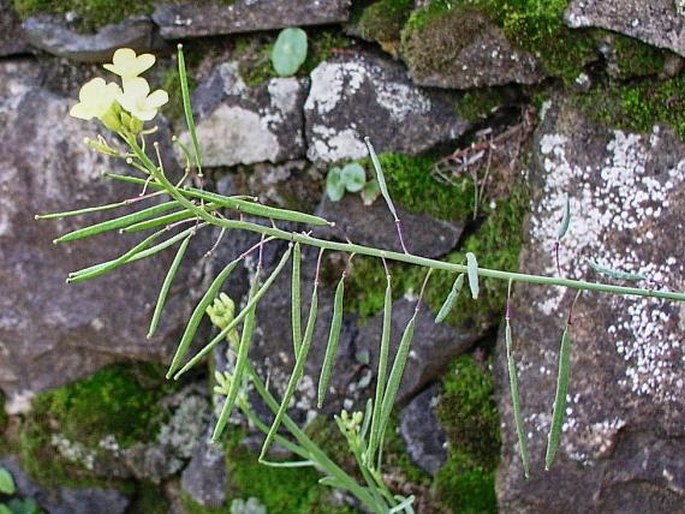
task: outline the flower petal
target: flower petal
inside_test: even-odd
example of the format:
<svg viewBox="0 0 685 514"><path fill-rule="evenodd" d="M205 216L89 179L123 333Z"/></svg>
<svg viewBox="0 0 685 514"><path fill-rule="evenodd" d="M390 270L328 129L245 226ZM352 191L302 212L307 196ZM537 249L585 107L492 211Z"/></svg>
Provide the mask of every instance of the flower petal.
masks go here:
<svg viewBox="0 0 685 514"><path fill-rule="evenodd" d="M156 90L147 97L146 104L148 107L158 108L165 104L169 101L169 97L167 92L163 90L160 89Z"/></svg>

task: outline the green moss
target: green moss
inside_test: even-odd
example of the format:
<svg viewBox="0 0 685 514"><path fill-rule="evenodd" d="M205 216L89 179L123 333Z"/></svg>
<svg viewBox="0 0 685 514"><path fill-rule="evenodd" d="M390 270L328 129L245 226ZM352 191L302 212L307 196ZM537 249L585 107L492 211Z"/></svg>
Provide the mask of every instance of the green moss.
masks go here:
<svg viewBox="0 0 685 514"><path fill-rule="evenodd" d="M474 464L468 457L458 456L453 452L445 465L441 468L436 477L436 487L439 497L445 505L451 508L453 512L461 514L496 514L498 510L495 488L495 471L485 469Z"/></svg>
<svg viewBox="0 0 685 514"><path fill-rule="evenodd" d="M168 514L170 511L170 506L166 500L161 487L150 482L138 482L135 493L127 510L127 514Z"/></svg>
<svg viewBox="0 0 685 514"><path fill-rule="evenodd" d="M275 40L274 36L257 37L250 35L240 36L235 42L233 55L239 62L238 68L240 75L246 84L251 87L255 87L273 78L278 77L272 65L270 56L272 47Z"/></svg>
<svg viewBox="0 0 685 514"><path fill-rule="evenodd" d="M664 67L666 53L665 51L646 44L633 38L616 33L610 33L610 44L614 54L614 59L618 68L615 72L615 77L620 80L636 77L654 75L660 73Z"/></svg>
<svg viewBox="0 0 685 514"><path fill-rule="evenodd" d="M116 0L13 0L14 9L21 19L41 13L64 14L68 12L74 12L78 15L77 28L83 31L91 31L108 24L117 23L130 16L138 14L148 14L152 12L153 2L148 0L133 2L124 2Z"/></svg>
<svg viewBox="0 0 685 514"><path fill-rule="evenodd" d="M472 356L464 355L457 358L446 375L443 384L443 391L436 412L439 419L446 432L449 448L448 462L439 472L436 478L437 489L444 502L456 512L465 513L482 513L497 512L497 506L494 485L495 471L499 461L500 440L499 427L499 418L494 397L494 379L491 372L485 364L476 362Z"/></svg>
<svg viewBox="0 0 685 514"><path fill-rule="evenodd" d="M460 97L457 103L456 108L457 113L463 118L472 123L479 123L486 119L501 106L506 104L507 98L503 90L498 88L473 89L466 92Z"/></svg>
<svg viewBox="0 0 685 514"><path fill-rule="evenodd" d="M307 57L298 74L306 76L322 62L330 59L338 51L343 51L350 48L353 44L351 39L345 36L341 31L332 29L308 28L308 50Z"/></svg>
<svg viewBox="0 0 685 514"><path fill-rule="evenodd" d="M585 64L596 58L597 54L594 42L587 31L569 29L563 22L563 14L569 0L552 0L545 2L529 0L434 0L426 6L412 13L403 30L403 52L408 55L414 66L427 72L440 69L451 62L456 55L480 33L484 23L484 16L502 29L505 35L514 46L537 55L548 74L562 78L567 82L572 82Z"/></svg>
<svg viewBox="0 0 685 514"><path fill-rule="evenodd" d="M237 443L241 439L237 431L227 444L227 464L232 490L232 498L244 498L255 497L265 506L269 514L347 514L353 511L344 506L333 506L330 501L330 490L319 485L318 481L321 476L314 468L278 468L266 466L258 463L257 455ZM229 513L228 509L217 511L197 511L197 514L212 513Z"/></svg>
<svg viewBox="0 0 685 514"><path fill-rule="evenodd" d="M413 157L396 153L383 153L378 156L384 173L390 195L395 204L407 211L418 214L424 214L441 220L463 220L472 216L473 186L471 178L465 178L459 183L454 186L449 186L439 183L431 174L434 160L426 157ZM365 159L360 162L369 172L373 169L369 159Z"/></svg>
<svg viewBox="0 0 685 514"><path fill-rule="evenodd" d="M163 369L149 364L111 365L84 380L39 394L33 401L33 408L24 421L19 434L18 448L24 469L41 482L52 484L67 481L80 484L93 482L83 467L69 462L59 455L51 443L54 435L78 445L88 452L97 452L99 448L98 442L107 435L114 435L121 446L126 447L136 442L153 440L166 415L158 403L162 396L170 392L169 386L164 386Z"/></svg>
<svg viewBox="0 0 685 514"><path fill-rule="evenodd" d="M685 76L680 76L661 82L649 80L634 84L609 84L595 89L587 94L574 96L574 104L580 108L593 120L604 125L630 131L649 132L655 123L662 123L671 127L681 139L685 141Z"/></svg>
<svg viewBox="0 0 685 514"><path fill-rule="evenodd" d="M401 36L401 31L404 24L408 18L413 4L412 0L381 0L374 3L365 9L361 15L357 23L357 27L361 36L366 39L382 42L399 41Z"/></svg>

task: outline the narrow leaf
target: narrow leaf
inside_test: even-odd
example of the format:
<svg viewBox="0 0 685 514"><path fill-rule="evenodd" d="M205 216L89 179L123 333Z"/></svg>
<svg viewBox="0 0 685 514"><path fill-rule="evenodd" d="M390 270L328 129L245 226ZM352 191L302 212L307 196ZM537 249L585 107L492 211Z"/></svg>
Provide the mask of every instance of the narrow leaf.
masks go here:
<svg viewBox="0 0 685 514"><path fill-rule="evenodd" d="M513 357L513 353L512 349L513 345L510 322L508 318L505 321L505 337L507 361L507 367L509 379L510 392L516 432L519 446L519 450L525 477L529 477L530 462L525 430L522 413L520 396L518 387L516 367Z"/></svg>
<svg viewBox="0 0 685 514"><path fill-rule="evenodd" d="M255 326L256 310L257 305L255 302L246 315L238 350L233 377L228 394L217 421L212 436L212 440L216 442L219 438L225 427L241 387L242 387L242 380L248 358L248 354ZM248 297L248 302L253 298L257 291L259 286L259 278L257 274L254 278Z"/></svg>
<svg viewBox="0 0 685 514"><path fill-rule="evenodd" d="M182 375L194 366L212 350L215 346L224 341L228 334L238 326L243 320L251 308L258 303L271 286L278 276L289 259L292 252L292 246L289 246L282 256L276 267L268 278L243 309L233 320L230 324L223 329L208 343L189 360L173 377L177 380ZM217 295L215 293L211 298Z"/></svg>
<svg viewBox="0 0 685 514"><path fill-rule="evenodd" d="M462 272L455 280L452 286L451 290L440 309L435 319L435 323L441 323L446 317L449 313L453 307L458 297L463 286L464 280L464 275Z"/></svg>
<svg viewBox="0 0 685 514"><path fill-rule="evenodd" d="M184 210L161 216L133 224L120 230L121 233L125 233L138 232L160 227L161 226L167 226L184 220L191 219L195 217L193 213L184 209ZM212 210L212 206L205 205L205 210Z"/></svg>
<svg viewBox="0 0 685 514"><path fill-rule="evenodd" d="M343 311L344 285L344 277L342 277L337 285L334 297L333 313L325 355L319 382L317 400L318 408L322 407L324 401L338 349L342 325Z"/></svg>
<svg viewBox="0 0 685 514"><path fill-rule="evenodd" d="M237 258L225 266L223 270L217 275L209 287L196 306L187 324L176 351L166 375L166 379L170 378L180 365L187 352L201 321L205 314L207 308L213 301L225 281L240 261Z"/></svg>
<svg viewBox="0 0 685 514"><path fill-rule="evenodd" d="M76 210L44 214L36 214L33 219L40 220L46 220L59 219L98 212L110 210L129 205L128 201L123 201L121 202L84 208Z"/></svg>
<svg viewBox="0 0 685 514"><path fill-rule="evenodd" d="M191 140L194 155L199 176L202 176L202 163L201 154L198 141L192 112L187 74L184 56L181 43L177 46L178 68L184 113Z"/></svg>
<svg viewBox="0 0 685 514"><path fill-rule="evenodd" d="M548 438L548 442L545 459L545 469L549 470L553 462L559 446L563 423L565 416L566 405L570 372L570 333L568 325L562 334L559 358L559 364L556 391L553 410L552 422Z"/></svg>
<svg viewBox="0 0 685 514"><path fill-rule="evenodd" d="M479 293L479 286L478 269L478 265L476 257L471 251L466 254L467 264L467 270L469 282L469 286L471 291L472 298L477 300Z"/></svg>
<svg viewBox="0 0 685 514"><path fill-rule="evenodd" d="M137 253L123 264L129 264L156 254L168 248L196 231L196 227L191 227L158 244L141 251ZM108 266L115 260L111 260L84 268L77 273L79 274L85 274Z"/></svg>
<svg viewBox="0 0 685 514"><path fill-rule="evenodd" d="M117 218L109 220L86 227L84 227L63 235L53 241L55 243L59 243L68 242L93 236L108 231L119 229L144 220L161 214L180 205L175 201L170 201L157 205Z"/></svg>
<svg viewBox="0 0 685 514"><path fill-rule="evenodd" d="M260 463L270 467L279 468L295 468L308 467L315 466L314 462L310 460L300 461L282 461L284 462L262 460Z"/></svg>
<svg viewBox="0 0 685 514"><path fill-rule="evenodd" d="M182 242L169 268L161 287L155 307L147 336L148 339L152 337L156 331L161 315L163 311L171 284L181 263L189 244L192 235L188 235Z"/></svg>
<svg viewBox="0 0 685 514"><path fill-rule="evenodd" d="M365 410L363 417L362 425L359 432L361 440L365 440L370 426L370 422L372 417L373 407L373 403L371 399L372 398L368 398L366 403Z"/></svg>
<svg viewBox="0 0 685 514"><path fill-rule="evenodd" d="M295 244L293 254L291 281L291 313L292 339L294 350L294 354L297 355L302 338L301 327L301 247L299 242Z"/></svg>
<svg viewBox="0 0 685 514"><path fill-rule="evenodd" d="M317 294L318 284L315 282L313 287L309 314L302 343L297 354L295 365L290 377L282 400L273 422L263 444L259 458L260 462L264 459L271 444L281 424L282 419L288 407L303 373L306 360L313 337L318 308L318 296Z"/></svg>
<svg viewBox="0 0 685 514"><path fill-rule="evenodd" d="M376 174L376 178L382 195L394 219L397 219L397 213L389 193L385 179L380 162L369 138L365 136L364 140L366 145Z"/></svg>
<svg viewBox="0 0 685 514"><path fill-rule="evenodd" d="M70 273L67 279L67 283L77 283L93 279L103 275L128 262L136 254L146 249L157 239L167 232L165 230L160 230L149 236L145 239L117 258L89 271L85 269L80 270Z"/></svg>
<svg viewBox="0 0 685 514"><path fill-rule="evenodd" d="M386 387L386 378L389 353L392 318L392 298L391 277L387 274L387 282L384 299L383 319L382 330L378 361L378 366L375 396L373 404L373 409L371 429L366 456L367 466L373 462L376 450L382 446L383 434L383 427L381 418L382 414L383 393Z"/></svg>
<svg viewBox="0 0 685 514"><path fill-rule="evenodd" d="M386 389L383 397L381 414L380 429L381 433L385 432L394 405L406 364L415 329L418 310L416 310L408 322L402 335L392 368L390 372Z"/></svg>
<svg viewBox="0 0 685 514"><path fill-rule="evenodd" d="M14 481L12 476L8 470L3 467L0 467L0 494L10 495L14 494L16 489Z"/></svg>

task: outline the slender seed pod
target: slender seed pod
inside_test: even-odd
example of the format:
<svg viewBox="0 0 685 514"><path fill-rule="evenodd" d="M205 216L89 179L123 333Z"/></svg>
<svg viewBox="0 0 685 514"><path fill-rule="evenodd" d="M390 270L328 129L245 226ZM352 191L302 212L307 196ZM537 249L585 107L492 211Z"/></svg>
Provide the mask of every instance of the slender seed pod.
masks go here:
<svg viewBox="0 0 685 514"><path fill-rule="evenodd" d="M317 402L318 408L322 408L336 356L340 338L342 325L343 313L344 283L344 275L338 283L334 297L333 313L325 355L318 387Z"/></svg>
<svg viewBox="0 0 685 514"><path fill-rule="evenodd" d="M291 313L292 339L294 350L294 354L297 355L302 338L301 327L301 248L300 243L295 243L293 254L291 282Z"/></svg>
<svg viewBox="0 0 685 514"><path fill-rule="evenodd" d="M435 319L435 323L441 323L446 317L449 313L453 307L458 297L463 286L464 280L464 274L460 273L454 282L451 290L440 309Z"/></svg>
<svg viewBox="0 0 685 514"><path fill-rule="evenodd" d="M156 331L168 294L170 287L189 245L192 235L188 235L182 242L169 268L161 287L155 307L147 336L148 340L152 337Z"/></svg>
<svg viewBox="0 0 685 514"><path fill-rule="evenodd" d="M477 300L479 293L479 284L478 269L478 265L476 257L471 251L466 254L467 264L467 270L469 282L469 286L471 291L472 298Z"/></svg>
<svg viewBox="0 0 685 514"><path fill-rule="evenodd" d="M549 470L553 462L559 446L563 423L565 416L569 380L570 376L570 328L567 326L562 334L560 350L557 383L553 411L552 422L548 438L548 442L545 459L545 469Z"/></svg>

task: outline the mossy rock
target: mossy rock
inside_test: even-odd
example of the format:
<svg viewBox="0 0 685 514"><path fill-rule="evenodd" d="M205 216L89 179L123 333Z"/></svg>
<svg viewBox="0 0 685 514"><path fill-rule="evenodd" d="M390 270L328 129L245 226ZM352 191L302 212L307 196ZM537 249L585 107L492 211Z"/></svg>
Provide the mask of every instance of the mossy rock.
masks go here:
<svg viewBox="0 0 685 514"><path fill-rule="evenodd" d="M120 364L104 368L87 379L41 393L34 399L32 407L21 427L18 438L18 450L22 458L23 468L37 480L47 483L63 482L91 483L95 480L88 472L89 463L101 450L98 443L108 436L114 436L121 447L128 447L138 442L146 442L154 439L167 415L159 403L162 397L171 392L171 386L165 384L162 368L149 364ZM71 446L72 458L67 459L59 454L54 446L56 438Z"/></svg>
<svg viewBox="0 0 685 514"><path fill-rule="evenodd" d="M681 140L685 140L685 76L681 75L664 81L647 80L631 84L622 84L610 83L599 87L586 94L578 94L573 99L574 104L587 114L589 118L608 127L639 132L650 132L655 123L662 123L671 127Z"/></svg>
<svg viewBox="0 0 685 514"><path fill-rule="evenodd" d="M73 11L77 16L77 29L86 32L91 31L108 24L118 23L128 17L140 14L151 14L153 6L153 2L149 0L130 2L125 2L117 0L13 0L13 7L21 19L26 19L27 17L43 13L57 14L62 15Z"/></svg>
<svg viewBox="0 0 685 514"><path fill-rule="evenodd" d="M409 0L380 0L367 7L361 14L356 24L356 32L365 40L378 42L387 51L396 56L399 49L399 43L401 39L401 31L410 14L413 2Z"/></svg>
<svg viewBox="0 0 685 514"><path fill-rule="evenodd" d="M498 512L495 491L495 471L499 462L500 438L497 405L494 396L494 378L487 362L477 362L472 355L464 355L457 358L446 375L443 384L443 392L436 410L438 418L447 435L449 450L448 460L436 477L436 485L441 499L456 512L476 514Z"/></svg>

